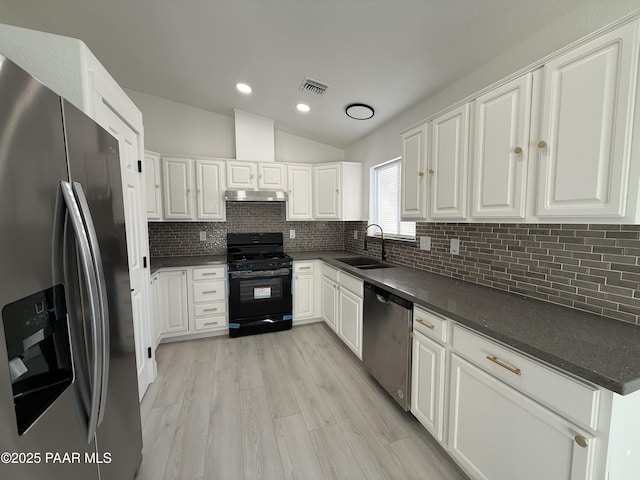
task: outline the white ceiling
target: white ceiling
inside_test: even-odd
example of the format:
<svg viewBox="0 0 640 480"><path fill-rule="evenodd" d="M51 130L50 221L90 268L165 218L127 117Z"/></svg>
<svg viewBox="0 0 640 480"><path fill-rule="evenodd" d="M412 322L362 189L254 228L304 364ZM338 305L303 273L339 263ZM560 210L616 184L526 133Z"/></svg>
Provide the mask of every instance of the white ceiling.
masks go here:
<svg viewBox="0 0 640 480"><path fill-rule="evenodd" d="M430 96L555 20L579 6L582 0L173 0L56 0L2 0L0 7L0 22L81 38L122 86L230 116L234 107L275 119L277 129L344 148L422 100ZM371 120L359 121L348 118L342 109L351 102L369 103L377 111ZM298 90L305 75L327 83L331 87L322 98ZM255 91L249 97L237 93L234 86L239 80L250 84ZM302 115L294 109L297 102L309 103L312 111Z"/></svg>

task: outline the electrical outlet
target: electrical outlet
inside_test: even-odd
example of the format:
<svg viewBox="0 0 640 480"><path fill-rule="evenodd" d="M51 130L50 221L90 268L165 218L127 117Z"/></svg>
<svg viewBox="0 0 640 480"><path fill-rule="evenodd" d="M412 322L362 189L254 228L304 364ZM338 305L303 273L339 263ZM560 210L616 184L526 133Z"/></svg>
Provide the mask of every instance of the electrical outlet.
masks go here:
<svg viewBox="0 0 640 480"><path fill-rule="evenodd" d="M420 243L419 247L421 250L430 251L431 249L431 237L427 236L423 236L421 237L420 238Z"/></svg>
<svg viewBox="0 0 640 480"><path fill-rule="evenodd" d="M295 229L291 229L290 232L290 239L295 239L296 237L296 233Z"/></svg>
<svg viewBox="0 0 640 480"><path fill-rule="evenodd" d="M205 231L200 231L199 234L199 238L201 242L203 242L207 240L207 232Z"/></svg>
<svg viewBox="0 0 640 480"><path fill-rule="evenodd" d="M450 253L453 255L459 255L460 241L459 239L451 239L450 244Z"/></svg>
<svg viewBox="0 0 640 480"><path fill-rule="evenodd" d="M353 230L353 238L357 240L358 238L358 232L357 230Z"/></svg>

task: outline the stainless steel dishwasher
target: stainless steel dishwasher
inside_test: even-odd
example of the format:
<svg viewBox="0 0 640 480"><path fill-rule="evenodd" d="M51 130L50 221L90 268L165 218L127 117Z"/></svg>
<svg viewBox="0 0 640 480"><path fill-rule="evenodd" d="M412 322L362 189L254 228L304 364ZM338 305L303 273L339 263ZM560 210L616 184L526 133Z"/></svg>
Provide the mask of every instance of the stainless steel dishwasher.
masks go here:
<svg viewBox="0 0 640 480"><path fill-rule="evenodd" d="M411 344L410 333L412 329L412 303L381 288L365 282L364 287L363 330L363 362L367 370L396 401L405 411L409 411L410 403L411 381Z"/></svg>

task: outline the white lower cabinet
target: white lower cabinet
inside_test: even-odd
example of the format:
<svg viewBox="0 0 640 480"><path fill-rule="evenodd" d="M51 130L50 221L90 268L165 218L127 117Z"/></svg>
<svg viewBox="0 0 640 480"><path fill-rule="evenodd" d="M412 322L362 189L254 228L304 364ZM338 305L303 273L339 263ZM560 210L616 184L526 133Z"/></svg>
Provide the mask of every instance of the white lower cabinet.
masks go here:
<svg viewBox="0 0 640 480"><path fill-rule="evenodd" d="M411 412L438 441L442 442L444 430L445 357L446 351L444 347L414 330L412 346L412 371Z"/></svg>
<svg viewBox="0 0 640 480"><path fill-rule="evenodd" d="M303 320L314 318L318 316L316 310L317 298L315 272L316 270L314 261L305 261L303 262L294 262L293 266L294 276L293 299L293 324L298 323Z"/></svg>
<svg viewBox="0 0 640 480"><path fill-rule="evenodd" d="M158 282L156 305L157 317L159 322L160 334L164 336L188 331L189 327L188 316L187 269L182 269L178 270L168 270L157 272Z"/></svg>
<svg viewBox="0 0 640 480"><path fill-rule="evenodd" d="M157 287L152 283L152 289L154 293L158 340L172 338L203 336L199 334L226 331L228 327L226 294L227 288L225 276L226 270L225 266L192 267L181 269L161 269L154 276L157 280Z"/></svg>
<svg viewBox="0 0 640 480"><path fill-rule="evenodd" d="M362 336L363 314L363 281L333 267L323 263L322 267L321 290L321 317L336 333L347 346L356 354L358 358L362 360Z"/></svg>
<svg viewBox="0 0 640 480"><path fill-rule="evenodd" d="M449 428L449 452L474 479L499 480L529 480L549 479L584 480L592 478L590 471L595 442L591 435L578 429L569 422L453 353L451 360L451 404ZM582 447L577 440L578 436L584 442Z"/></svg>

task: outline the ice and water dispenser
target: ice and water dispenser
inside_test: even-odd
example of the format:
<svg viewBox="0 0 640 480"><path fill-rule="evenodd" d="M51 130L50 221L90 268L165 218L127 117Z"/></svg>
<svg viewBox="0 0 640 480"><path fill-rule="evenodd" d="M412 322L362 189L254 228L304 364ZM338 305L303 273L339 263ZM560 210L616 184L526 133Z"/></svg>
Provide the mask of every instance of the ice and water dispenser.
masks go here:
<svg viewBox="0 0 640 480"><path fill-rule="evenodd" d="M8 356L9 367L18 431L21 435L36 421L73 381L73 373L64 289L62 285L58 285L4 306L2 316Z"/></svg>

